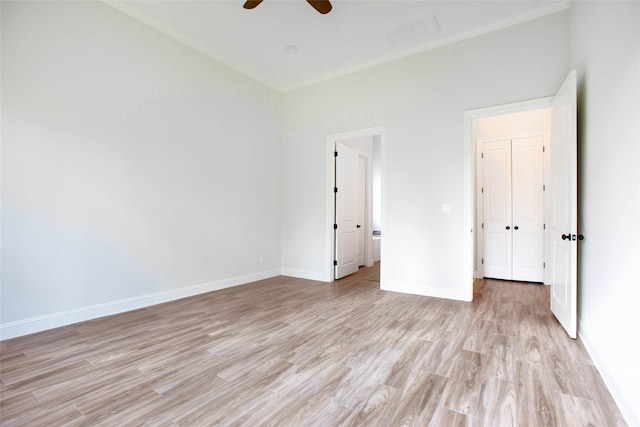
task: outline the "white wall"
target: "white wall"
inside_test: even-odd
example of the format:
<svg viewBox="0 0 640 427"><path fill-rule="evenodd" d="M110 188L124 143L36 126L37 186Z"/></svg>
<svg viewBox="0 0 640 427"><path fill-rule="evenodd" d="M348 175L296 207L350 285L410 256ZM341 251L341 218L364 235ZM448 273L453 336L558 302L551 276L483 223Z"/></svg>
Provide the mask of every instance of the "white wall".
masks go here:
<svg viewBox="0 0 640 427"><path fill-rule="evenodd" d="M462 299L470 298L470 283L467 283L461 243L469 231L463 221L464 160L463 111L471 109L552 95L560 85L568 68L567 11L359 72L287 94L285 101L283 176L283 267L308 272L309 276L327 271L330 261L325 255L326 169L324 152L326 135L387 124L386 145L383 149L383 262L386 269L382 284L385 289ZM442 204L451 204L451 213L442 212Z"/></svg>
<svg viewBox="0 0 640 427"><path fill-rule="evenodd" d="M477 139L486 140L495 140L526 136L548 132L550 128L550 109L537 109L535 110L527 111L477 119L474 122L474 132Z"/></svg>
<svg viewBox="0 0 640 427"><path fill-rule="evenodd" d="M2 2L2 322L4 338L19 333L145 304L280 274L280 205L281 95L99 2Z"/></svg>
<svg viewBox="0 0 640 427"><path fill-rule="evenodd" d="M640 425L640 239L640 2L573 2L570 11L571 67L578 70L579 116L579 228L586 238L579 245L579 332L600 372L630 425Z"/></svg>
<svg viewBox="0 0 640 427"><path fill-rule="evenodd" d="M366 137L361 137L339 141L349 146L356 149L361 152L367 154L370 158L373 153L373 136L364 136Z"/></svg>

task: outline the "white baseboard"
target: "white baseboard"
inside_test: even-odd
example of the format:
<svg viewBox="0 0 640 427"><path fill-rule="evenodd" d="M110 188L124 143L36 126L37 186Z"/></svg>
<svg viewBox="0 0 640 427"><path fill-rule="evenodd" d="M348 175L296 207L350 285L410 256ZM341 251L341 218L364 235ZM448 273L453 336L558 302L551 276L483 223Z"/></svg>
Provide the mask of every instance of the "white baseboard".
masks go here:
<svg viewBox="0 0 640 427"><path fill-rule="evenodd" d="M332 282L331 278L324 273L313 272L309 271L292 269L288 268L281 268L281 275L286 276L298 278L310 280L326 282Z"/></svg>
<svg viewBox="0 0 640 427"><path fill-rule="evenodd" d="M578 321L578 334L583 344L617 405L629 426L640 426L640 408L633 402L629 402L629 398L622 392L607 368L607 364L602 359L600 354L589 338L588 334L581 325L581 321Z"/></svg>
<svg viewBox="0 0 640 427"><path fill-rule="evenodd" d="M185 287L94 305L45 315L17 321L0 324L0 340L4 340L97 318L142 308L187 297L249 283L281 275L279 269L260 272Z"/></svg>
<svg viewBox="0 0 640 427"><path fill-rule="evenodd" d="M465 289L451 289L442 287L424 286L419 286L415 284L391 283L386 281L381 285L381 290L404 293L431 297L465 301L472 301L472 288L470 293Z"/></svg>

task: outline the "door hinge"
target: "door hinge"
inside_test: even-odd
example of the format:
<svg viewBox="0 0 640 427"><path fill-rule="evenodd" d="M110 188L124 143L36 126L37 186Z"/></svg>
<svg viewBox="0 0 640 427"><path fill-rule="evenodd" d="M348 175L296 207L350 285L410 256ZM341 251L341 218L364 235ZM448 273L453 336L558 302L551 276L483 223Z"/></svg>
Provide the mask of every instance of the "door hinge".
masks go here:
<svg viewBox="0 0 640 427"><path fill-rule="evenodd" d="M337 260L334 260L333 263L334 266L337 266L338 264Z"/></svg>
<svg viewBox="0 0 640 427"><path fill-rule="evenodd" d="M545 146L543 146L542 148L543 154L545 151Z"/></svg>
<svg viewBox="0 0 640 427"><path fill-rule="evenodd" d="M481 226L482 229L484 229L484 223L482 223Z"/></svg>
<svg viewBox="0 0 640 427"><path fill-rule="evenodd" d="M481 264L484 264L484 260L483 257L481 260Z"/></svg>
<svg viewBox="0 0 640 427"><path fill-rule="evenodd" d="M338 225L336 224L334 224L333 227L334 230L337 230L338 229Z"/></svg>
<svg viewBox="0 0 640 427"><path fill-rule="evenodd" d="M337 193L338 192L338 188L336 187L334 187L334 193Z"/></svg>
<svg viewBox="0 0 640 427"><path fill-rule="evenodd" d="M543 191L546 191L546 185L543 184Z"/></svg>
<svg viewBox="0 0 640 427"><path fill-rule="evenodd" d="M543 269L546 269L546 264L547 263L543 262Z"/></svg>
<svg viewBox="0 0 640 427"><path fill-rule="evenodd" d="M484 193L484 189L482 186L481 191L482 195Z"/></svg>
<svg viewBox="0 0 640 427"><path fill-rule="evenodd" d="M543 230L546 230L546 224L543 223Z"/></svg>
<svg viewBox="0 0 640 427"><path fill-rule="evenodd" d="M334 157L338 157L338 152L336 151L334 151Z"/></svg>

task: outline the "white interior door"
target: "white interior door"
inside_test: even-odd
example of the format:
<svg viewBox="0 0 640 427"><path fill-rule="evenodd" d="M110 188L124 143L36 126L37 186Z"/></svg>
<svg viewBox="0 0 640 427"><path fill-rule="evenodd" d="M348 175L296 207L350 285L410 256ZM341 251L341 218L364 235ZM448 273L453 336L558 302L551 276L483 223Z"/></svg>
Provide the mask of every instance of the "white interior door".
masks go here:
<svg viewBox="0 0 640 427"><path fill-rule="evenodd" d="M511 172L512 182L512 243L513 247L512 258L512 280L535 282L544 282L544 217L543 164L543 147L544 139L541 135L537 137L512 139L512 168Z"/></svg>
<svg viewBox="0 0 640 427"><path fill-rule="evenodd" d="M484 240L483 263L483 275L487 277L510 280L512 273L512 243L511 222L512 204L511 197L512 193L510 173L511 169L511 139L484 143L482 160L483 176L482 190L483 200L483 222Z"/></svg>
<svg viewBox="0 0 640 427"><path fill-rule="evenodd" d="M551 114L551 139L550 143L552 207L552 215L549 234L552 245L551 268L551 295L550 302L551 310L571 337L576 339L577 333L577 158L577 116L576 71L572 70L552 101Z"/></svg>
<svg viewBox="0 0 640 427"><path fill-rule="evenodd" d="M358 204L357 209L358 215L356 228L358 243L358 253L357 258L358 266L361 266L365 264L365 230L366 208L366 158L362 156L359 156L358 161Z"/></svg>
<svg viewBox="0 0 640 427"><path fill-rule="evenodd" d="M358 239L357 226L358 214L359 156L354 149L340 142L336 142L335 173L335 226L335 258L334 262L336 279L352 274L358 270Z"/></svg>

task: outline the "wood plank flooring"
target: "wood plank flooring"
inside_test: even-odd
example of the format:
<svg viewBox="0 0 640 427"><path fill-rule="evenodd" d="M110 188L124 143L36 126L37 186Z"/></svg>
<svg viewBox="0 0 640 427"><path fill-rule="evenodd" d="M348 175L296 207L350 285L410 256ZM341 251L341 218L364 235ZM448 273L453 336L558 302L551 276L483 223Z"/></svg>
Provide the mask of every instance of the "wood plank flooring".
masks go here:
<svg viewBox="0 0 640 427"><path fill-rule="evenodd" d="M469 303L379 291L379 283L365 279L378 271L376 266L331 284L279 277L1 342L0 389L1 426L149 425L336 426L624 426L625 422L580 341L570 340L549 311L549 288L541 285L484 280L475 283L474 301Z"/></svg>

